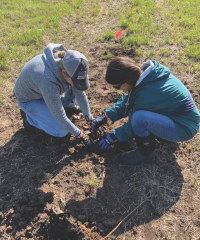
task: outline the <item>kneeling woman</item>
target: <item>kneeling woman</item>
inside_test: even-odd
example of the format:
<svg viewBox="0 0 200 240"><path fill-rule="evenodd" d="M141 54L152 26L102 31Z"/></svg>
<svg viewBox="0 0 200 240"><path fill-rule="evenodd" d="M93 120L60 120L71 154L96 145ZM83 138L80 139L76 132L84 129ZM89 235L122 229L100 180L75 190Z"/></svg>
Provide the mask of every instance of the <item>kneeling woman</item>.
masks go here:
<svg viewBox="0 0 200 240"><path fill-rule="evenodd" d="M65 112L72 111L76 112L80 110L82 111L87 121L92 120L93 118L90 109L87 97L84 91L89 88L89 81L88 77L89 65L87 58L80 52L72 50L68 50L61 44L51 43L45 47L43 54L38 55L29 61L22 70L15 84L14 91L18 104L20 108L25 128L29 128L32 126L43 130L50 135L58 137L64 137L68 132L75 136L81 138L83 137L83 132L70 121ZM79 102L80 109L75 107L76 100Z"/></svg>
<svg viewBox="0 0 200 240"><path fill-rule="evenodd" d="M110 62L107 68L106 77L106 81L116 89L121 89L126 93L110 108L106 109L106 117L97 119L96 124L101 126L102 119L104 123L108 117L113 122L129 116L129 121L122 126L114 130L112 134L109 133L98 143L102 150L109 150L111 145L116 141L122 142L132 140L134 137L139 149L128 152L122 154L120 158L123 163L128 164L139 164L145 162L153 162L155 159L155 136L173 142L182 142L192 139L198 131L200 123L200 114L192 98L190 93L180 80L173 75L168 68L155 61L147 61L139 68L130 58L118 57Z"/></svg>

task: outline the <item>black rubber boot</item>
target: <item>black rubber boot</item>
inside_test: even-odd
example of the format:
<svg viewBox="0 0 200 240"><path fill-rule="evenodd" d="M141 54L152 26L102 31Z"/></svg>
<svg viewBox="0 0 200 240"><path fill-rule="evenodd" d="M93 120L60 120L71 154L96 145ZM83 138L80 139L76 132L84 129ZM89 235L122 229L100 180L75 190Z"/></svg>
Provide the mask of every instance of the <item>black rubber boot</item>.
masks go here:
<svg viewBox="0 0 200 240"><path fill-rule="evenodd" d="M35 127L31 125L28 121L26 117L26 113L21 109L20 110L21 117L23 121L23 125L25 129L30 131L31 130L35 129Z"/></svg>
<svg viewBox="0 0 200 240"><path fill-rule="evenodd" d="M123 153L120 157L120 160L122 164L134 165L138 165L144 163L150 163L154 162L155 158L155 139L153 135L152 134L148 135L150 136L144 137L135 136L135 140L137 144L138 148L138 149Z"/></svg>

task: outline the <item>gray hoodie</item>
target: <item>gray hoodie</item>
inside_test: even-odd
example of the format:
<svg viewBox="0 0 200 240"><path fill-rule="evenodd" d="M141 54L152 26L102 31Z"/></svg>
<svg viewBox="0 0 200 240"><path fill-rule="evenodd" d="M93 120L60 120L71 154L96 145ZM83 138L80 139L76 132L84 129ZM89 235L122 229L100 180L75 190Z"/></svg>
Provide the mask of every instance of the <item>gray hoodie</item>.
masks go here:
<svg viewBox="0 0 200 240"><path fill-rule="evenodd" d="M87 97L84 91L77 90L74 86L72 86L66 82L62 75L60 64L61 59L57 58L56 51L67 51L63 45L51 43L44 48L44 53L36 56L27 63L22 70L15 84L14 91L15 94L20 103L23 103L38 99L44 99L47 106L56 119L65 130L75 136L78 136L80 133L80 129L75 126L67 117L63 106L60 97L62 93L72 90L75 96L84 115L89 117L89 119L92 119L92 115L90 109Z"/></svg>

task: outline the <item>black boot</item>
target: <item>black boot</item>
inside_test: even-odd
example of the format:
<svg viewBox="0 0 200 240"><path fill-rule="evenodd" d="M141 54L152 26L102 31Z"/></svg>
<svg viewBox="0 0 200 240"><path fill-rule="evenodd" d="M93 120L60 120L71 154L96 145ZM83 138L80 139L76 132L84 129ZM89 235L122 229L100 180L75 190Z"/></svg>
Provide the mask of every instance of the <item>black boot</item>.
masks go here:
<svg viewBox="0 0 200 240"><path fill-rule="evenodd" d="M23 125L26 130L33 130L35 127L31 125L28 121L26 117L26 113L21 109L20 110L21 117L23 121Z"/></svg>
<svg viewBox="0 0 200 240"><path fill-rule="evenodd" d="M135 140L137 144L138 148L139 149L134 150L124 153L120 156L120 160L122 164L135 165L137 165L143 163L152 163L155 159L155 139L153 135L152 134L148 135L150 136L144 137L135 136Z"/></svg>

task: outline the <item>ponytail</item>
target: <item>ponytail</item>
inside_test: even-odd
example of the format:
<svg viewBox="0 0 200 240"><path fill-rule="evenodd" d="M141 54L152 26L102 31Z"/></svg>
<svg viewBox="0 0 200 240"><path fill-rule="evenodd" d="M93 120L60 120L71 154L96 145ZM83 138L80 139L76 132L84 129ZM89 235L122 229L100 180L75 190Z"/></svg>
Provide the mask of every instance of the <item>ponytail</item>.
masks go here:
<svg viewBox="0 0 200 240"><path fill-rule="evenodd" d="M64 74L68 77L70 77L68 73L66 71L63 66L63 59L66 53L65 51L58 51L57 53L56 51L57 57L58 58L62 59L61 60L59 63L59 67L61 71L64 70L65 70L65 73Z"/></svg>
<svg viewBox="0 0 200 240"><path fill-rule="evenodd" d="M65 51L58 51L57 53L57 57L63 59L66 53Z"/></svg>

